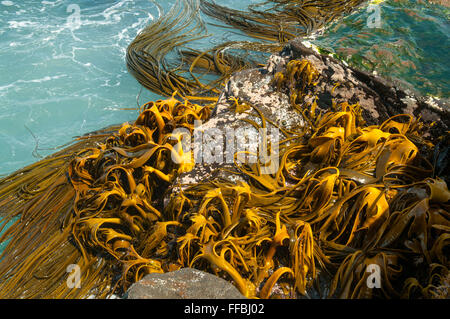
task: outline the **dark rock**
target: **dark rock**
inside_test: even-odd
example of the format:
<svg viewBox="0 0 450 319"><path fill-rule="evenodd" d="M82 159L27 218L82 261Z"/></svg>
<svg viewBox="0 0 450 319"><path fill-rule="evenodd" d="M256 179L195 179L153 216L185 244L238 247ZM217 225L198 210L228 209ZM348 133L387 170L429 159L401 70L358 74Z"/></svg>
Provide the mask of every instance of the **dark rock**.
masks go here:
<svg viewBox="0 0 450 319"><path fill-rule="evenodd" d="M300 131L308 122L291 106L287 89L279 91L271 84L275 74L284 71L288 62L294 59L306 59L316 68L320 75L316 85L307 87L307 97L317 96L317 112L327 112L334 103L359 103L362 109L362 116L368 125L379 125L390 117L399 114L410 114L420 118L429 130L428 136L437 146L436 162L437 172L448 181L448 167L449 139L440 139L450 128L450 107L447 101L417 95L411 90L369 73L357 70L330 56L320 54L304 45L299 37L290 42L281 53L272 55L265 67L245 70L234 74L227 83L209 120L197 128L200 132L215 128L220 135L228 129L235 130L239 128L253 130L253 134L259 133L250 122L261 125L261 113L265 117L268 131L278 126L287 130ZM183 269L172 273L148 275L130 288L127 298L244 298L233 285L218 277L192 269ZM239 174L232 161L218 162L197 162L192 171L181 174L173 184L172 192L164 199L169 200L168 196L176 194L181 188L206 181L223 179L233 182L245 181L245 174ZM236 100L254 106L240 112L233 106ZM225 138L216 142L223 143L224 159L235 152L227 152ZM310 296L317 297L317 293L311 289ZM434 126L428 125L434 122Z"/></svg>
<svg viewBox="0 0 450 319"><path fill-rule="evenodd" d="M211 274L191 268L184 268L179 270L162 274L156 273L148 274L141 280L133 284L128 290L126 294L126 299L246 299L235 286L223 279Z"/></svg>
<svg viewBox="0 0 450 319"><path fill-rule="evenodd" d="M321 75L319 82L309 94L319 96L325 92L333 92L332 97L337 103L348 101L359 103L364 111L363 116L369 125L378 124L397 114L410 114L420 118L427 124L435 122L429 136L436 138L450 129L450 106L447 100L441 100L430 96L424 97L398 82L389 81L374 74L358 70L348 66L343 62L329 56L321 54L305 46L301 38L296 38L287 45L283 52L283 58L288 60L297 59L305 59L311 62ZM319 98L319 106L323 106ZM332 89L337 83L338 86Z"/></svg>

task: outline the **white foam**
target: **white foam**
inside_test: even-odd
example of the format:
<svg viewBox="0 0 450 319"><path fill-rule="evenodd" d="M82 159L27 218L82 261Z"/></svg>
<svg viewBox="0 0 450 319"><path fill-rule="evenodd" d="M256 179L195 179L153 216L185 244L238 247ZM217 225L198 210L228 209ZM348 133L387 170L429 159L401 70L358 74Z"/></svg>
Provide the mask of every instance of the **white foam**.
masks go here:
<svg viewBox="0 0 450 319"><path fill-rule="evenodd" d="M41 78L34 79L28 80L24 80L20 79L9 84L2 86L0 86L0 92L8 90L8 89L16 87L16 84L21 83L38 83L47 82L53 80L59 79L68 76L66 75L58 75L54 76L45 76Z"/></svg>
<svg viewBox="0 0 450 319"><path fill-rule="evenodd" d="M1 2L1 4L5 6L13 6L14 4L14 2L10 1L5 1L7 0Z"/></svg>
<svg viewBox="0 0 450 319"><path fill-rule="evenodd" d="M58 0L54 2L46 1L42 1L40 2L44 5L49 5L54 6L61 3L62 1L60 0Z"/></svg>
<svg viewBox="0 0 450 319"><path fill-rule="evenodd" d="M44 76L43 78L28 80L18 80L17 83L40 83L50 81L52 80L61 78L67 76L65 75L60 75L56 76Z"/></svg>
<svg viewBox="0 0 450 319"><path fill-rule="evenodd" d="M8 21L9 25L9 27L15 29L29 27L36 27L38 24L36 22L28 21L17 21L11 20L13 21Z"/></svg>

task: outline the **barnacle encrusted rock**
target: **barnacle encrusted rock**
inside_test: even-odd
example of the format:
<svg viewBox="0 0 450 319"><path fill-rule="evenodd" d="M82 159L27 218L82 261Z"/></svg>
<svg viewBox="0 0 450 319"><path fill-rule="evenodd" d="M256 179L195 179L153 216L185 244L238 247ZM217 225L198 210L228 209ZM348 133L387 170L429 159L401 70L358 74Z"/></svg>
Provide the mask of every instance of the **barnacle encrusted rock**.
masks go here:
<svg viewBox="0 0 450 319"><path fill-rule="evenodd" d="M286 129L298 129L305 125L305 121L301 114L291 107L288 92L278 90L271 84L276 73L285 71L288 63L293 60L308 60L320 74L316 85L308 86L306 92L305 103L312 103L315 96L318 111L326 112L332 108L333 104L347 102L351 104L358 103L362 109L362 116L368 125L380 124L392 116L405 113L420 117L428 129L427 137L437 144L441 151L449 148L449 141L437 139L450 129L450 106L445 100L441 100L431 97L422 97L397 83L390 82L373 74L357 70L330 56L321 54L314 50L304 45L302 38L296 38L288 43L280 53L271 56L264 67L244 70L233 75L229 80L222 93L210 119L198 129L204 129L215 128L223 132L227 129L243 128L257 132L245 119L252 120L260 124L260 118L255 110L250 108L249 112L237 112L233 106L235 99L244 103L248 103L258 108L268 121L268 131L274 127L270 122L275 123ZM224 173L223 168L229 169L233 168L233 163L221 162L223 163L198 163L193 170L181 175L175 184L189 184L213 178L223 177L239 180L239 176ZM441 171L445 172L449 164L448 160L442 157L442 163L438 165ZM224 157L228 156L224 145L225 152Z"/></svg>

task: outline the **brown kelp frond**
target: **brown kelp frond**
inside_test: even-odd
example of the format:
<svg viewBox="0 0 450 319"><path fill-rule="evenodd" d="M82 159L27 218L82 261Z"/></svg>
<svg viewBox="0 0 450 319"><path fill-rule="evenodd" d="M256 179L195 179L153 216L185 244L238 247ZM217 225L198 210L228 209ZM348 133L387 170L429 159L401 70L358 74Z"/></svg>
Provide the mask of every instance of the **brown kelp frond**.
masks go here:
<svg viewBox="0 0 450 319"><path fill-rule="evenodd" d="M450 275L449 271L447 267L440 264L431 264L429 268L425 280L421 280L425 283L423 285L417 278L413 277L406 279L404 284L402 296L400 297L411 299L409 298L442 299L449 299L450 295L449 289L450 281Z"/></svg>
<svg viewBox="0 0 450 319"><path fill-rule="evenodd" d="M272 53L279 52L282 48L280 45L272 43L267 44L244 41L235 41L221 44L209 50L204 51L200 51L189 49L180 50L181 59L190 67L188 69L192 77L196 77L193 72L200 69L205 70L205 74L214 73L222 76L215 80L216 83L225 83L230 75L244 69L253 68L258 66L260 62L258 58L252 55L264 53Z"/></svg>
<svg viewBox="0 0 450 319"><path fill-rule="evenodd" d="M323 27L324 25L349 12L365 1L363 0L329 1L323 0L312 1L296 0L283 0L267 1L263 3L249 6L248 12L228 8L220 5L210 0L201 0L201 10L206 14L220 21L233 28L240 30L249 36L259 39L277 42L284 43L298 36L306 36Z"/></svg>
<svg viewBox="0 0 450 319"><path fill-rule="evenodd" d="M66 157L64 163L57 162L59 175L53 180L46 175L46 181L52 182L46 188L42 187L26 200L10 202L8 197L4 203L16 206L10 215L5 218L4 224L20 214L20 218L2 235L1 242L10 241L1 257L0 271L2 275L0 296L9 298L26 297L49 297L58 298L69 297L106 296L115 290L122 291L130 284L150 272L162 272L161 263L152 257L156 251L163 252L168 228L178 226L176 222L161 223L161 196L171 181L180 173L192 168L192 153L183 153L183 148L179 147L184 134L177 134L172 130L177 127L192 133L194 120L206 120L210 113L210 106L202 107L187 101L181 102L172 97L168 100L146 103L134 124L125 123L111 135L101 135L101 139L97 138L96 143L84 143L83 147L73 147L63 151ZM68 275L66 268L75 265L80 268L82 288L73 290L66 282ZM113 278L111 269L122 268L122 275L119 280ZM12 195L20 196L20 190L11 188L11 184L5 184ZM143 243L137 249L132 245L137 242ZM47 159L44 164L53 163Z"/></svg>
<svg viewBox="0 0 450 319"><path fill-rule="evenodd" d="M245 34L254 38L276 42L284 43L298 35L304 30L297 28L293 21L287 21L275 19L268 19L263 16L259 16L243 11L232 9L207 0L201 0L201 8L202 12L224 23L230 27L243 31Z"/></svg>
<svg viewBox="0 0 450 319"><path fill-rule="evenodd" d="M194 50L187 48L183 45L208 36L199 15L199 2L183 0L176 3L169 12L145 28L140 33L128 47L126 59L128 70L144 87L158 94L165 96L170 96L176 91L180 95L186 97L201 96L218 97L223 84L232 73L248 68L256 66L258 62L251 58L245 58L243 52L274 52L280 47L273 44L262 44L243 42L233 42L225 43L204 51ZM168 56L178 54L178 62L173 64ZM239 53L232 53L233 49Z"/></svg>
<svg viewBox="0 0 450 319"><path fill-rule="evenodd" d="M76 152L86 148L95 146L113 131L120 126L112 126L107 128L78 137L70 145L59 151L37 162L17 171L6 177L0 180L0 216L9 219L19 216L29 208L30 202L49 190L54 188L58 185L63 185L68 182L67 171L68 164L74 157Z"/></svg>
<svg viewBox="0 0 450 319"><path fill-rule="evenodd" d="M214 89L206 86L199 88L197 82L193 79L187 79L182 73L179 66L170 66L166 56L175 48L183 45L187 43L206 36L205 29L201 20L198 15L199 1L191 1L183 0L177 1L167 14L162 15L159 19L142 30L129 46L127 50L126 61L129 72L146 88L158 94L165 96L171 96L175 91L184 96L192 96L198 94L199 89L208 90Z"/></svg>
<svg viewBox="0 0 450 319"><path fill-rule="evenodd" d="M20 198L27 199L45 190L52 185L52 181L51 177L55 178L60 176L60 173L64 174L64 170L61 165L68 162L72 158L74 153L84 148L89 147L94 145L115 130L119 126L112 126L107 128L78 137L62 150L55 153L47 157L36 163L32 164L13 173L6 177L0 179L0 199L1 205L0 214L8 211L4 205L8 202L12 202L11 196L20 196Z"/></svg>
<svg viewBox="0 0 450 319"><path fill-rule="evenodd" d="M166 253L167 247L166 237L170 236L169 229L180 226L177 221L163 221L161 200L168 186L178 174L192 169L193 156L191 152L185 153L180 145L184 135L173 133L174 128L183 128L192 134L195 120L206 120L209 116L210 109L187 101L181 102L173 98L147 103L136 121L133 125L125 124L112 136L106 139L105 143L96 148L79 154L69 167L69 174L76 193L74 205L74 217L71 221L72 236L83 254L83 258L86 262L95 257L91 253L100 250L106 253L124 267L122 275L117 287L123 290L148 272L162 272L165 266L153 256Z"/></svg>
<svg viewBox="0 0 450 319"><path fill-rule="evenodd" d="M395 297L398 295L397 291L393 288L392 283L398 278L402 271L402 267L399 260L399 256L395 253L375 252L369 252L357 251L348 255L341 264L332 282L330 293L331 297L338 291L340 292L336 295L340 298L373 298L375 293L379 295L375 297Z"/></svg>
<svg viewBox="0 0 450 319"><path fill-rule="evenodd" d="M205 51L200 51L189 49L179 50L180 58L187 65L180 68L186 71L189 75L197 84L199 89L194 93L201 94L210 94L218 93L223 85L229 78L234 73L245 69L258 67L258 57L251 57L253 51L259 53L262 51L275 52L278 46L273 45L254 45L253 43L241 42L228 42ZM207 77L212 75L216 75L213 81Z"/></svg>
<svg viewBox="0 0 450 319"><path fill-rule="evenodd" d="M316 29L316 22L324 23L333 19L343 12L350 10L362 0L349 0L339 4L335 3L326 5L324 1L318 1L317 6L320 10L310 15L312 9L316 4L297 3L293 5L288 3L278 3L273 7L274 11L254 11L247 13L227 8L205 0L181 0L176 2L169 12L142 30L127 49L126 61L129 72L146 88L160 95L169 96L175 91L182 96L217 96L226 80L235 72L255 66L259 61L254 62L252 58L244 58L244 55L253 52L266 52L273 53L281 48L282 44L299 35L305 35ZM233 28L240 28L250 36L269 40L273 43L259 43L245 41L221 44L213 48L200 51L189 49L181 49L185 44L207 36L203 23L198 12L200 8L205 14L220 19ZM174 54L178 49L178 62L170 64L169 56ZM229 53L231 49L238 50L238 54Z"/></svg>
<svg viewBox="0 0 450 319"><path fill-rule="evenodd" d="M420 161L417 147L408 137L419 135L418 126L398 121L399 117L394 117L378 126L361 127L359 106L342 103L335 110L324 114L318 119L310 115L317 125L309 127L311 139L301 139L283 149L278 172L272 175L261 174L261 169L241 166L241 174L248 176L249 183L240 182L236 185L230 182L212 181L191 186L171 198L170 208L177 221L190 221L177 242L182 243L180 267L188 265L185 260L195 260L194 267L207 269L234 281L244 295L264 298L277 296L270 292L276 285L283 288L288 297L295 292L306 295L321 272L331 274L334 278L330 295L346 298L380 298L401 296L401 280L418 272L422 264L409 263L411 256L425 264L433 262L445 266L448 237L448 208L449 192L443 180L429 178L433 172L424 161ZM373 290L376 280L382 281L382 290ZM206 259L210 264L200 264L198 259ZM372 276L377 279L371 284Z"/></svg>
<svg viewBox="0 0 450 319"><path fill-rule="evenodd" d="M66 298L107 297L114 293L120 294L146 274L172 271L184 267L195 267L232 281L243 295L252 298L291 298L308 296L317 288L321 297L360 298L420 297L433 298L448 296L448 254L450 238L450 194L447 184L436 176L431 157L433 146L424 136L425 126L411 115L399 114L378 125L366 126L359 103L334 103L330 110L317 109L316 97L309 96L310 89L322 78L311 60L292 60L274 77L273 86L289 95L291 107L307 122L301 131L288 131L277 125L286 137L275 146L264 135L261 152L272 156L278 148L280 153L270 159L279 163L275 171L268 171L263 161L242 162L239 155L261 155L242 152L234 153L233 177L239 176L239 182L213 177L191 185L175 185L176 178L194 168L194 154L182 146L193 134L195 121L207 121L217 100L220 89L231 73L257 65L258 61L233 52L271 52L278 45L298 32L309 33L362 1L268 1L268 11L254 5L250 14L228 9L206 0L201 1L202 10L251 35L276 42L272 45L239 42L227 43L202 52L178 47L204 35L204 27L198 15L199 1L179 0L168 14L142 31L128 48L127 63L130 71L144 87L170 98L143 104L136 122L81 138L77 143L0 181L0 209L8 211L0 226L13 223L0 238L0 243L8 243L0 259L0 298ZM261 118L243 120L257 130L273 123L253 104L231 98L229 107L237 113L254 112ZM177 47L182 62L174 66L166 59ZM81 287L75 290L71 269L79 272ZM323 277L332 278L329 291L319 286Z"/></svg>
<svg viewBox="0 0 450 319"><path fill-rule="evenodd" d="M0 242L7 244L0 257L1 291L0 296L14 298L23 297L28 290L30 297L46 297L50 295L55 287L40 287L32 292L35 281L44 277L55 281L62 279L61 270L64 275L66 269L54 267L63 267L67 264L76 264L79 256L73 245L69 244L67 231L60 231L65 219L69 217L73 204L74 192L67 173L68 165L77 152L87 147L94 147L118 127L114 126L78 138L78 141L58 152L38 162L16 172L0 181L0 200L3 214L0 224L2 230L8 223L12 225L1 235Z"/></svg>

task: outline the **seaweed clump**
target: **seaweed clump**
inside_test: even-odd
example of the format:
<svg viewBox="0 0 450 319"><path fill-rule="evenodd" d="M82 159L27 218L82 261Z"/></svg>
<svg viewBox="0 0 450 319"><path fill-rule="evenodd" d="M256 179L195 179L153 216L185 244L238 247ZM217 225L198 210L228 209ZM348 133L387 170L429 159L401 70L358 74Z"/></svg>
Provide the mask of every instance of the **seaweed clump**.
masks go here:
<svg viewBox="0 0 450 319"><path fill-rule="evenodd" d="M434 175L436 169L429 158L434 146L422 137L427 127L411 115L399 114L377 125L366 126L358 103L336 103L326 112L318 110L315 101L306 103L307 87L315 86L320 74L308 60L293 60L275 76L271 86L289 95L291 106L308 124L295 130L281 130L284 136L278 146L280 153L278 171L264 175L261 162L236 164L234 173L243 178L239 182L223 179L212 179L189 185L176 185L176 178L194 168L193 153L179 147L187 135L178 133L177 127L193 134L195 121L208 121L219 98L220 88L233 72L247 68L253 63L216 49L204 51L185 50L180 53L189 66L169 68L163 56L197 33L178 34L194 22L194 29L203 27L197 16L197 8L212 5L207 1L179 1L169 15L143 31L129 47L127 58L129 70L146 88L170 97L143 105L136 121L89 135L57 154L0 181L0 206L9 212L2 220L1 226L14 222L0 239L1 243L10 241L0 257L0 298L83 298L93 295L99 298L124 293L130 285L149 273L171 271L185 267L192 267L214 273L233 282L243 295L252 298L295 298L306 296L349 298L425 298L448 297L449 202L450 193L445 182ZM81 269L81 289L72 289L67 283L67 267L76 263ZM319 2L302 2L303 11L295 14L297 18L320 11ZM172 30L164 43L173 45L160 53L161 41L155 36L155 30ZM196 73L199 69L219 76L215 80L204 83ZM235 99L232 107L238 112L254 107L249 103ZM376 272L382 285L376 290L369 284ZM252 122L257 129L267 121L261 112L260 124ZM289 5L287 1L273 1L277 8ZM255 46L240 45L255 51ZM274 39L282 43L279 33Z"/></svg>

